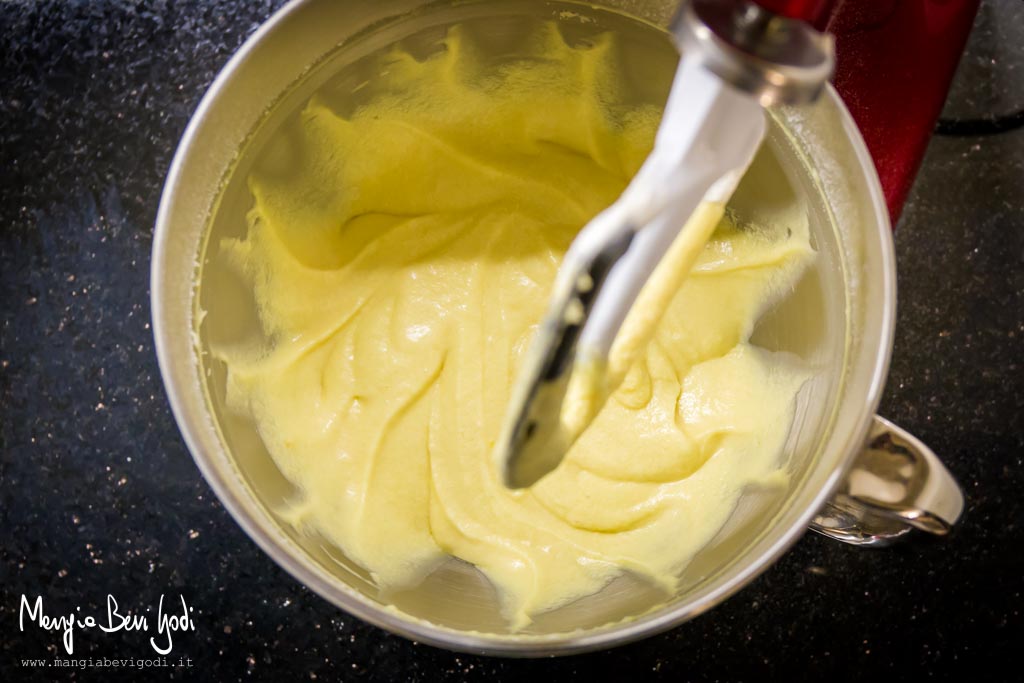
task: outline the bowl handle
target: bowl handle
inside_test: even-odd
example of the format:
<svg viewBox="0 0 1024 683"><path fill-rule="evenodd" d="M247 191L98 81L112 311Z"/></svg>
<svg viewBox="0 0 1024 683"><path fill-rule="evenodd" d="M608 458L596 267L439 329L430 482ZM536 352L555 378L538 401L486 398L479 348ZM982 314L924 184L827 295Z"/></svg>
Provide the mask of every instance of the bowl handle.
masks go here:
<svg viewBox="0 0 1024 683"><path fill-rule="evenodd" d="M837 491L811 523L812 530L853 545L886 546L916 529L940 536L947 534L962 514L964 502L960 488L948 470L928 447L915 437L886 419L876 416L866 445Z"/></svg>

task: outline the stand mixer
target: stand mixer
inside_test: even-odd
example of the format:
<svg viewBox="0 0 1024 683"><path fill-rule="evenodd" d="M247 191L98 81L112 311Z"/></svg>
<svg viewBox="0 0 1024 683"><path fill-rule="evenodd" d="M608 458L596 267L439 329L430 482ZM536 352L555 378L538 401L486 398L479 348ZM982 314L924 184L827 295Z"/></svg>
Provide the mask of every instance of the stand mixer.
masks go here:
<svg viewBox="0 0 1024 683"><path fill-rule="evenodd" d="M964 503L960 491L935 456L876 416L892 344L895 277L889 215L895 216L935 121L978 3L967 0L901 0L845 3L812 24L833 34L836 46L835 88L827 87L813 105L772 108L765 141L748 177L730 203L737 212L744 208L743 191L775 176L779 188L808 197L805 216L817 229L818 264L815 268L813 317L802 315L803 306L779 311L780 330L805 318L815 328L772 345L819 362L824 370L809 385L814 414L807 415L789 461L792 482L783 491L745 493L728 525L699 552L671 596L630 583L541 615L529 631L511 636L494 592L467 563L450 562L417 588L384 598L360 566L319 539L296 531L273 513L291 499L293 488L266 450L252 420L235 418L223 398L223 371L208 354L210 335L250 335L248 324L234 325L249 296L242 288L218 286L215 247L243 223L252 199L244 173L282 128L268 113L303 106L312 87L310 64L322 64L321 74L336 74L354 63L361 38L389 45L399 38L431 32L480 11L487 29L548 3L506 2L497 15L484 3L430 3L425 0L364 1L294 0L252 37L216 80L188 127L168 177L154 236L152 280L154 337L171 406L196 462L226 508L266 553L308 588L354 616L423 643L480 653L534 656L576 653L620 644L661 631L709 610L761 573L810 528L850 544L879 546L919 529L943 534L956 520ZM605 0L580 10L652 29L636 43L659 42L662 70L670 76L678 57L659 32L671 29L669 3ZM648 98L663 97L667 77ZM848 288L850 271L858 276L857 288ZM816 340L809 352L804 338Z"/></svg>

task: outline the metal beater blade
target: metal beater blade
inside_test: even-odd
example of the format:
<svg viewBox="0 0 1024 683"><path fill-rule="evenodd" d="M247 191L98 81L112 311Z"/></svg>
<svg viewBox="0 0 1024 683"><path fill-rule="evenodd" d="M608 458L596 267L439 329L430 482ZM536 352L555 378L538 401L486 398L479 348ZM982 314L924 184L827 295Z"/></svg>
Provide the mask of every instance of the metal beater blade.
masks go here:
<svg viewBox="0 0 1024 683"><path fill-rule="evenodd" d="M585 365L588 372L600 372L625 317L655 267L702 200L726 203L749 165L763 137L766 123L762 104L809 101L820 91L832 67L832 41L802 22L773 15L744 0L697 0L683 4L672 29L683 51L652 153L618 200L586 225L571 245L558 272L548 309L529 349L513 391L503 428L494 450L495 461L506 487L527 488L556 467L579 434L563 425L562 410L571 375Z"/></svg>

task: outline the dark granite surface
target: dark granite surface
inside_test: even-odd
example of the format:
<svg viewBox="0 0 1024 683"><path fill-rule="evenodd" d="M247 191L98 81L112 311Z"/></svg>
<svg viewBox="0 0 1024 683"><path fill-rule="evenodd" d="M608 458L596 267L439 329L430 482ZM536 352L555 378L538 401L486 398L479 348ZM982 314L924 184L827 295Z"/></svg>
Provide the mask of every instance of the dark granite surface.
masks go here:
<svg viewBox="0 0 1024 683"><path fill-rule="evenodd" d="M202 92L232 51L279 2L42 1L0 3L0 542L0 680L103 680L149 676L207 680L566 680L587 678L681 680L960 678L968 671L1010 660L1024 642L1024 505L1024 384L1021 365L1024 322L1024 129L986 136L936 136L897 231L900 307L894 362L882 411L933 445L965 488L968 510L953 536L943 541L924 540L881 551L858 550L810 534L755 583L710 613L663 635L611 651L556 660L510 661L455 654L408 642L343 614L287 576L246 537L218 503L191 460L169 412L154 356L148 309L148 263L158 195L175 144ZM178 635L169 664L188 656L191 666L136 670L32 668L21 660L65 656L58 635L18 625L20 596L43 596L47 613L104 614L107 593L133 611L182 592L194 609L197 632ZM945 116L962 120L1018 112L1024 105L1024 4L1007 0L984 2ZM74 657L153 658L147 633L77 633Z"/></svg>

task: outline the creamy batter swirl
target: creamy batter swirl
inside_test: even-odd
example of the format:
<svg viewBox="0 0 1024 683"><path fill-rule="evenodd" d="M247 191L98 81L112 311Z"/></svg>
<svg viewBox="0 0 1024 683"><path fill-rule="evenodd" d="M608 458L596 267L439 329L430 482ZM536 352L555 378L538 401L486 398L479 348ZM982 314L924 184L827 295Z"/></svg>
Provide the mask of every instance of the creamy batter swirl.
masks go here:
<svg viewBox="0 0 1024 683"><path fill-rule="evenodd" d="M297 172L256 172L249 179L254 202L246 237L222 242L222 251L253 288L268 345L261 349L214 348L227 365L230 408L252 417L279 469L302 493L283 514L290 523L328 538L386 589L412 586L451 556L473 563L496 585L513 628L529 624L530 616L595 592L626 570L671 590L693 555L724 525L745 486L783 483L780 465L796 393L807 375L798 362L747 343L759 315L793 288L812 256L805 225L738 229L723 219L620 385L556 470L530 490L512 492L501 486L490 457L521 358L543 311L561 257L579 228L620 194L651 147L660 111L626 104L614 36L570 47L551 23L515 56L485 57L459 28L448 33L443 51L422 61L395 50L370 102L343 116L316 97L304 109L298 136L282 143Z"/></svg>

